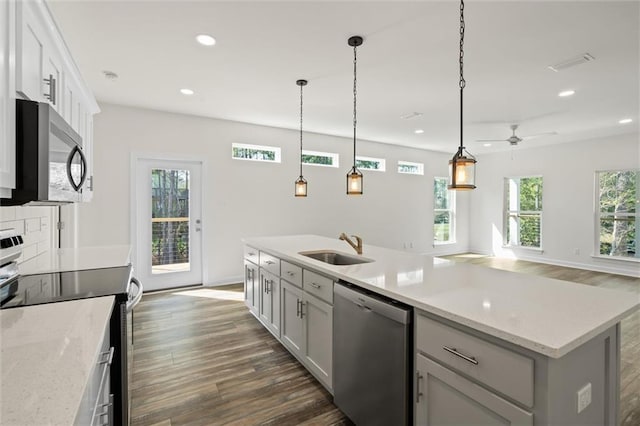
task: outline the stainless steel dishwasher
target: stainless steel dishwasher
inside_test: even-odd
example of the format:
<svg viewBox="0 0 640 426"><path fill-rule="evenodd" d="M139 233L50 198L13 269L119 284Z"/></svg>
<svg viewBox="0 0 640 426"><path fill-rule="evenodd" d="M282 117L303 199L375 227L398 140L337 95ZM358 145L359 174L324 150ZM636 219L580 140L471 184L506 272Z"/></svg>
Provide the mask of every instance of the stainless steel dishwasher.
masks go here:
<svg viewBox="0 0 640 426"><path fill-rule="evenodd" d="M357 425L409 425L412 421L412 372L412 309L408 306L369 292L346 283L337 283L334 287L333 350L333 369L334 403Z"/></svg>

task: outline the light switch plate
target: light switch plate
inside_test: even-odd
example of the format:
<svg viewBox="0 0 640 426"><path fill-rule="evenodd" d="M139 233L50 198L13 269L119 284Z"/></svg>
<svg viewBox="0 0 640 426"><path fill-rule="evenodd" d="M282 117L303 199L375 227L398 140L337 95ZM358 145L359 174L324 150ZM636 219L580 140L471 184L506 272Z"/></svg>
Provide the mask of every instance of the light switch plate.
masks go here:
<svg viewBox="0 0 640 426"><path fill-rule="evenodd" d="M577 393L577 412L580 413L589 406L592 400L592 388L591 383L588 383L580 389Z"/></svg>

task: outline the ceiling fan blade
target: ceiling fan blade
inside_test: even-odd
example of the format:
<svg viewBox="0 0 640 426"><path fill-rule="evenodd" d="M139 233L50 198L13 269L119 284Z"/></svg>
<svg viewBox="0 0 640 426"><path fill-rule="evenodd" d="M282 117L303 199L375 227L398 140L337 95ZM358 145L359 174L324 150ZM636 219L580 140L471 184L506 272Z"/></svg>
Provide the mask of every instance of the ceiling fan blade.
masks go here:
<svg viewBox="0 0 640 426"><path fill-rule="evenodd" d="M486 139L478 139L480 140L475 140L475 142L504 142L509 141L506 139L502 139L498 140L492 139L494 140Z"/></svg>
<svg viewBox="0 0 640 426"><path fill-rule="evenodd" d="M530 135L522 137L522 140L529 140L545 136L550 136L559 134L556 132L545 132L547 133L542 133L538 134Z"/></svg>

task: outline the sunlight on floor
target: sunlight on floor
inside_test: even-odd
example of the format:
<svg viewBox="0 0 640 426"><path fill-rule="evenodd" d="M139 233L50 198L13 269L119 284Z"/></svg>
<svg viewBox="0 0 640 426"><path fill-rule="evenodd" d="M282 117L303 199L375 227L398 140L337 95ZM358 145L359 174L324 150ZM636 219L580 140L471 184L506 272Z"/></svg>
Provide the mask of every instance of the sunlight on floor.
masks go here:
<svg viewBox="0 0 640 426"><path fill-rule="evenodd" d="M244 295L242 292L223 290L217 290L213 288L202 288L200 289L188 290L176 292L171 293L177 295L197 297L223 300L244 301Z"/></svg>
<svg viewBox="0 0 640 426"><path fill-rule="evenodd" d="M152 266L152 274L161 274L177 272L186 272L190 271L190 263L178 263L162 265L156 265Z"/></svg>

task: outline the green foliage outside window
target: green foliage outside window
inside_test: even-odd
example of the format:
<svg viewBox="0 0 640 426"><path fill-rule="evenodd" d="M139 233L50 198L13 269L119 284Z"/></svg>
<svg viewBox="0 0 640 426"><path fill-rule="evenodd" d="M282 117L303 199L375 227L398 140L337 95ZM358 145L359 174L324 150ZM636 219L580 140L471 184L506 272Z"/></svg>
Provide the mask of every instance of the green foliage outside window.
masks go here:
<svg viewBox="0 0 640 426"><path fill-rule="evenodd" d="M314 164L319 165L334 166L334 161L333 157L329 156L318 155L306 154L302 153L302 162L305 164Z"/></svg>
<svg viewBox="0 0 640 426"><path fill-rule="evenodd" d="M275 151L271 150L264 150L251 148L237 147L232 147L233 153L233 158L243 159L247 159L265 161L276 161L276 155Z"/></svg>
<svg viewBox="0 0 640 426"><path fill-rule="evenodd" d="M640 170L627 170L625 171L610 171L598 173L599 230L599 254L608 256L629 257L640 257L637 251L636 236L640 229L638 206L640 195Z"/></svg>
<svg viewBox="0 0 640 426"><path fill-rule="evenodd" d="M379 170L383 169L382 168L382 162L380 161L372 160L356 159L356 167L360 169Z"/></svg>
<svg viewBox="0 0 640 426"><path fill-rule="evenodd" d="M434 242L439 243L448 242L452 242L454 238L453 231L453 199L454 193L447 188L448 178L434 178L434 226L433 232L434 238Z"/></svg>
<svg viewBox="0 0 640 426"><path fill-rule="evenodd" d="M541 226L543 182L542 177L538 176L536 177L510 178L505 179L506 207L505 239L507 244L526 247L541 248Z"/></svg>

